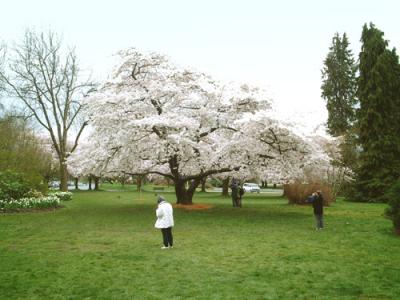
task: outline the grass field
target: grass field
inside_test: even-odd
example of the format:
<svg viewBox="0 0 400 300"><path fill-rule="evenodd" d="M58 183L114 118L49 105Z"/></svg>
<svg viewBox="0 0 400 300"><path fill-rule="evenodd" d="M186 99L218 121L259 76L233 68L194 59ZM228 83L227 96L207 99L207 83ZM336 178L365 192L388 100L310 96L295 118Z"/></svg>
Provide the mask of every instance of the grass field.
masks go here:
<svg viewBox="0 0 400 300"><path fill-rule="evenodd" d="M326 230L315 231L311 207L289 206L284 198L269 198L264 195L246 195L242 209L232 208L229 200L215 193L198 193L193 202L215 205L212 209L199 211L175 209L174 250L161 250L161 233L153 227L155 219L155 198L153 193L136 193L127 188L127 191L93 192L76 192L72 201L65 203L65 208L50 212L0 214L0 299L400 299L400 239L392 234L391 223L382 216L385 205L351 203L339 201L325 210ZM164 193L167 198L173 199L173 194Z"/></svg>

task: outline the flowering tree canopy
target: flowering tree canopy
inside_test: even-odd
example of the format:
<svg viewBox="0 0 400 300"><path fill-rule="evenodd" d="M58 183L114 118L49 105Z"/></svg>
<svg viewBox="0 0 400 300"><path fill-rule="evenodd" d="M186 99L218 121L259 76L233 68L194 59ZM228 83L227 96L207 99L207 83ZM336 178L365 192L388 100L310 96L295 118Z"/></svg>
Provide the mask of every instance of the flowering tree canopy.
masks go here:
<svg viewBox="0 0 400 300"><path fill-rule="evenodd" d="M202 73L175 65L165 56L155 53L143 53L133 49L119 52L120 62L106 82L86 100L87 110L93 132L88 143L82 145L70 159L71 171L76 174L89 172L98 176L108 174L158 174L173 180L178 203L190 204L195 190L204 177L231 171L250 172L262 169L274 171L280 168L287 170L299 169L307 154L307 144L298 136L291 132L290 127L274 119L271 113L271 103L265 91L255 87L234 84L224 85Z"/></svg>

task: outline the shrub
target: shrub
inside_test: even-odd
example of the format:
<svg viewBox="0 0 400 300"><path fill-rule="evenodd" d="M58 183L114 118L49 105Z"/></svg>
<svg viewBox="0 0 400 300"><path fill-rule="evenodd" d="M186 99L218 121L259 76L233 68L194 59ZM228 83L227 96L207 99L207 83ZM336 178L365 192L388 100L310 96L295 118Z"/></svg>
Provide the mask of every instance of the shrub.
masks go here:
<svg viewBox="0 0 400 300"><path fill-rule="evenodd" d="M385 215L390 219L392 220L394 227L395 230L397 234L400 234L400 179L394 184L393 184L386 194L386 195L389 200L388 202L389 206L385 211Z"/></svg>
<svg viewBox="0 0 400 300"><path fill-rule="evenodd" d="M324 206L328 206L330 202L335 201L335 198L331 186L327 184L314 183L306 184L296 183L291 184L286 184L283 186L284 190L284 194L288 199L290 204L306 204L306 200L312 193L318 191L316 190L321 190L324 201Z"/></svg>
<svg viewBox="0 0 400 300"><path fill-rule="evenodd" d="M72 196L74 195L70 192L57 192L52 194L52 195L56 196L59 200L64 201L68 201L72 200Z"/></svg>
<svg viewBox="0 0 400 300"><path fill-rule="evenodd" d="M25 178L22 174L10 171L0 172L0 200L9 201L22 198L25 194L29 192L31 188L31 185Z"/></svg>
<svg viewBox="0 0 400 300"><path fill-rule="evenodd" d="M4 211L11 210L25 209L36 208L42 209L43 208L49 208L54 207L54 208L58 206L60 202L59 198L58 198L54 196L47 196L49 197L35 198L21 198L17 200L12 199L8 201L2 200L0 200L0 210Z"/></svg>

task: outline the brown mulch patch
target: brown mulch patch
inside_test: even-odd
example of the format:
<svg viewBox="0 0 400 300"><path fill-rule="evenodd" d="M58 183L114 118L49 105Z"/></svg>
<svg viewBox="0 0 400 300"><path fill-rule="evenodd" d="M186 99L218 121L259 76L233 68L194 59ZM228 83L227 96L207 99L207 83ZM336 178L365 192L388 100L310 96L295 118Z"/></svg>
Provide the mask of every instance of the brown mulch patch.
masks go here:
<svg viewBox="0 0 400 300"><path fill-rule="evenodd" d="M176 208L181 208L187 210L205 210L210 209L214 207L213 205L205 204L193 204L189 205L177 204L173 204L173 207Z"/></svg>

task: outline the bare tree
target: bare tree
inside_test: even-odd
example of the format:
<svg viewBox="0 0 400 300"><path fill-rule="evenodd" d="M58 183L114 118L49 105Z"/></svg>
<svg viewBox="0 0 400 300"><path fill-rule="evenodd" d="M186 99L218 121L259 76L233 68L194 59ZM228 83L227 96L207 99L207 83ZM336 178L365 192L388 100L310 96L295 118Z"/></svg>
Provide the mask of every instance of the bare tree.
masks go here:
<svg viewBox="0 0 400 300"><path fill-rule="evenodd" d="M81 71L78 66L77 58L74 49L63 50L61 40L54 32L38 33L32 30L27 30L23 40L12 49L5 72L0 72L0 80L3 84L9 97L13 97L20 100L29 113L48 133L58 157L60 168L60 189L66 192L68 177L66 159L76 148L80 137L87 123L79 118L82 107L82 99L95 87L89 79L82 81L80 77ZM68 147L68 140L74 132L72 146Z"/></svg>

